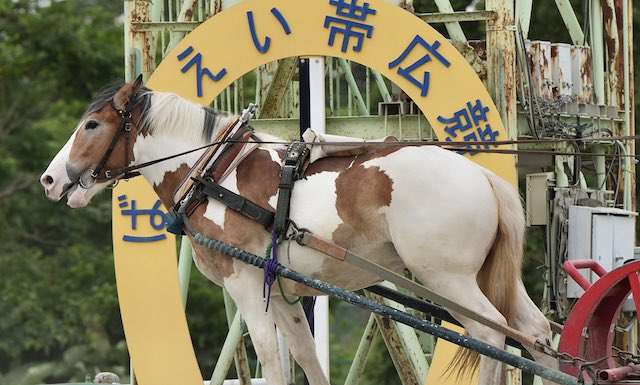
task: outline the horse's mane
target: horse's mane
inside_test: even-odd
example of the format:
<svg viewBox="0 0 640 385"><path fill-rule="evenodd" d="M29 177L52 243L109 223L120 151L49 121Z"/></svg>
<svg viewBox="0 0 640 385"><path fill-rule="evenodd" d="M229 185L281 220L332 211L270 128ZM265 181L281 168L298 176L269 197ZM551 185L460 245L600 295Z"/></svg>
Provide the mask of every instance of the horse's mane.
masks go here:
<svg viewBox="0 0 640 385"><path fill-rule="evenodd" d="M145 87L141 87L133 98L131 108L140 108L141 121L140 129L151 134L177 136L196 143L210 143L218 127L223 127L231 123L235 117L211 108L207 108L180 97L174 93L155 92ZM97 93L87 107L83 115L83 119L88 115L101 109L111 101L120 88L126 84L121 81L117 81L106 86Z"/></svg>
<svg viewBox="0 0 640 385"><path fill-rule="evenodd" d="M122 81L116 81L106 86L99 91L88 105L83 115L83 119L88 115L101 109L107 104L110 103L116 93L126 84ZM150 90L145 87L141 87L135 97L131 108L141 107L144 115L144 111L148 110L150 102Z"/></svg>
<svg viewBox="0 0 640 385"><path fill-rule="evenodd" d="M196 143L210 143L217 128L230 124L236 118L209 108L205 108L198 104L182 98L172 93L147 91L151 98L151 102L147 110L143 110L141 126L148 128L148 134L154 134L178 137Z"/></svg>

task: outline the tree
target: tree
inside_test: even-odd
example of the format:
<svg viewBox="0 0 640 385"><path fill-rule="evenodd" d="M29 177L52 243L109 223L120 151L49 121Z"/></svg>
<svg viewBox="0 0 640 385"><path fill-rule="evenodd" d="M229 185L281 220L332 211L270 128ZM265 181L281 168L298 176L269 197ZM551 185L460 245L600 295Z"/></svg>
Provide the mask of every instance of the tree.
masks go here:
<svg viewBox="0 0 640 385"><path fill-rule="evenodd" d="M96 364L121 365L127 361L117 306L110 243L110 206L108 196L98 199L92 207L82 212L71 212L63 203L55 204L46 200L37 180L49 161L70 135L92 93L106 83L123 76L122 27L115 22L118 13L109 12L87 1L61 1L45 6L42 1L0 0L0 62L0 135L0 229L0 323L0 374L0 383L38 383L50 380L84 380L86 373L94 373Z"/></svg>

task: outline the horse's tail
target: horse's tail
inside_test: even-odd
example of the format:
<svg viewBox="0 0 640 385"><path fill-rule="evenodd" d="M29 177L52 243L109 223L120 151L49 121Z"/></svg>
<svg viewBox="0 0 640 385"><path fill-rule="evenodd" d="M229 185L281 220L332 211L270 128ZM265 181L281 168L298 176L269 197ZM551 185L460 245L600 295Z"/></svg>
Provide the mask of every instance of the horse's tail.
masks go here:
<svg viewBox="0 0 640 385"><path fill-rule="evenodd" d="M484 170L486 176L492 187L497 204L498 216L498 222L496 234L493 244L477 277L478 286L493 305L508 321L511 319L515 305L522 265L525 224L525 220L521 200L518 192L512 185L488 170ZM479 354L468 349L461 349L461 351L451 363L447 371L457 372L461 376L466 372L473 372L478 366Z"/></svg>
<svg viewBox="0 0 640 385"><path fill-rule="evenodd" d="M491 249L483 265L478 274L478 285L485 295L507 320L511 319L515 304L522 267L525 224L525 219L521 199L517 190L508 182L486 169L485 174L491 185L497 202L498 210L498 223L496 235Z"/></svg>

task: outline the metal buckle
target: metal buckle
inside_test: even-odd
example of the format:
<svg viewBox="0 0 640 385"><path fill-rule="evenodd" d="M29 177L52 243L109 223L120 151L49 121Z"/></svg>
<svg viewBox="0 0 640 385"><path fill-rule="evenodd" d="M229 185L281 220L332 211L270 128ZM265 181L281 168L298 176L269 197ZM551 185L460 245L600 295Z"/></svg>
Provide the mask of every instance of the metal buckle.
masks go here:
<svg viewBox="0 0 640 385"><path fill-rule="evenodd" d="M94 186L97 182L97 176L94 175L94 171L91 169L87 169L80 174L78 181L79 186L84 189L89 189Z"/></svg>

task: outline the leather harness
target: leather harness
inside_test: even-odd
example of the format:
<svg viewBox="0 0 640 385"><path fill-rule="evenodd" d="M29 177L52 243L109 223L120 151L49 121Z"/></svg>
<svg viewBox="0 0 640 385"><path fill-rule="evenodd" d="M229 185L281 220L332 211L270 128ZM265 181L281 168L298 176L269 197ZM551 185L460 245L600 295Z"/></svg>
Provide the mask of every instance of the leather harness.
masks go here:
<svg viewBox="0 0 640 385"><path fill-rule="evenodd" d="M183 182L179 187L179 191L184 191L181 198L167 216L167 231L177 234L184 234L184 216L189 217L197 207L209 198L214 199L240 214L261 224L266 229L271 229L279 234L286 232L289 222L290 201L294 182L302 177L304 167L307 163L309 155L309 150L303 142L295 141L290 144L283 160L278 193L278 199L275 213L266 209L246 198L227 189L219 184L222 176L229 172L229 168L242 150L246 143L257 139L253 134L253 129L245 122L241 120L240 125L234 132L227 130L226 134L231 136L225 140L229 144L219 152L214 147L198 161L189 174L190 183ZM202 164L210 164L204 170L198 167ZM208 154L207 162L203 161Z"/></svg>

